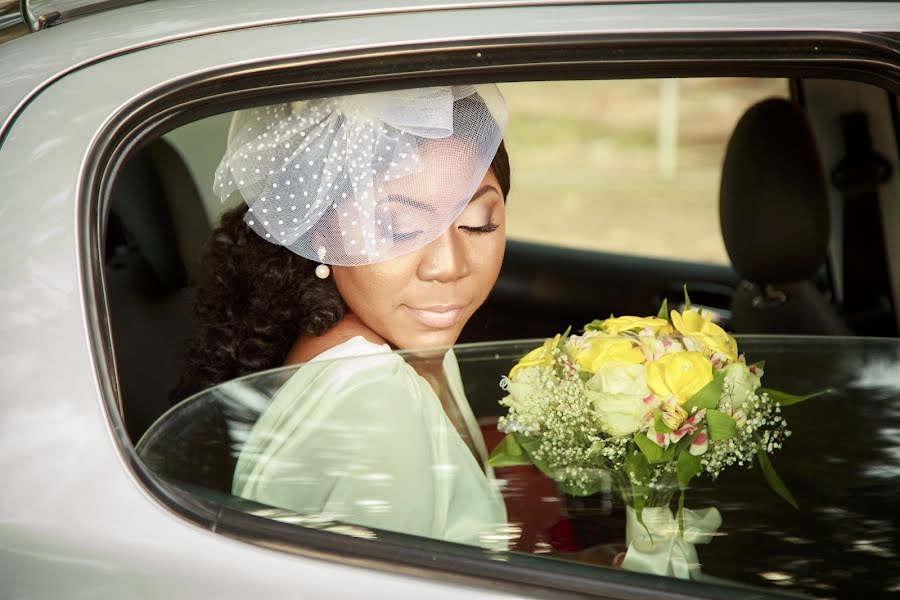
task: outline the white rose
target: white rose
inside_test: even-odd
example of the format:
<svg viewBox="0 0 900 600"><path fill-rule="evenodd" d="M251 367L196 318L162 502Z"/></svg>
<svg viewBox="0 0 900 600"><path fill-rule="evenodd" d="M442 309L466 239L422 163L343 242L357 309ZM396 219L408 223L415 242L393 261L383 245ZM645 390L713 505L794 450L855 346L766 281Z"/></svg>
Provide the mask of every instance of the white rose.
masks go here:
<svg viewBox="0 0 900 600"><path fill-rule="evenodd" d="M538 380L540 373L540 368L534 367L526 367L517 372L514 379L508 381L505 390L510 394L502 400L502 404L519 411L532 402L532 397L538 385Z"/></svg>
<svg viewBox="0 0 900 600"><path fill-rule="evenodd" d="M646 380L646 370L644 365L612 362L603 365L587 384L588 394L606 432L614 436L628 435L640 429L646 424L648 416L652 411L652 406L644 402L650 393Z"/></svg>
<svg viewBox="0 0 900 600"><path fill-rule="evenodd" d="M761 381L760 376L752 373L744 363L740 362L736 362L731 364L724 369L725 381L729 384L732 391L732 407L733 411L740 409L746 401L748 397L752 394L760 387Z"/></svg>

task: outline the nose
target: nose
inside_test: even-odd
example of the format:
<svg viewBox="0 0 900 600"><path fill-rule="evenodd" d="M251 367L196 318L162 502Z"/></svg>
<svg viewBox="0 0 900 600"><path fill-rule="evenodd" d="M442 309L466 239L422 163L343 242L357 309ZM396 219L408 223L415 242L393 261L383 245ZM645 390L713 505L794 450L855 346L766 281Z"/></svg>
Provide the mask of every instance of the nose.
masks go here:
<svg viewBox="0 0 900 600"><path fill-rule="evenodd" d="M456 236L453 226L439 237L423 248L423 253L416 273L421 281L435 281L448 283L469 275L471 269L463 241Z"/></svg>

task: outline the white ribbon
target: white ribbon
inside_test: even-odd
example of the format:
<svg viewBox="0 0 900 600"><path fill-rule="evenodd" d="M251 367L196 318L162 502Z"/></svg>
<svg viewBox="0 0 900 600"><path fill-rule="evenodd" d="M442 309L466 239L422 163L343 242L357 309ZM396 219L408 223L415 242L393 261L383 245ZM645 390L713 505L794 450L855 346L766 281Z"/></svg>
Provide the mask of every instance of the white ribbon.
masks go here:
<svg viewBox="0 0 900 600"><path fill-rule="evenodd" d="M629 547L621 567L627 570L686 579L696 579L700 574L700 565L695 544L708 544L722 523L721 515L716 508L697 510L684 509L683 514L684 526L683 537L679 530L678 521L668 507L645 507L642 512L643 526L637 519L636 510L627 506L626 541Z"/></svg>

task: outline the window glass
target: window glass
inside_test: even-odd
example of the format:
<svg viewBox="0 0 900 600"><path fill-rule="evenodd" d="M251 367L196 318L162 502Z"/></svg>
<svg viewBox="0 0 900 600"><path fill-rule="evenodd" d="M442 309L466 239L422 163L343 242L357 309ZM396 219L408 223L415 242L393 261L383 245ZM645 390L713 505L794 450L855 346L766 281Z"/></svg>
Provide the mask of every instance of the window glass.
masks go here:
<svg viewBox="0 0 900 600"><path fill-rule="evenodd" d="M146 434L137 449L155 473L225 506L281 521L292 526L312 527L369 539L397 541L396 531L462 543L514 556L524 553L589 564L601 580L628 548L625 507L610 487L584 497L569 496L533 467L498 467L493 488L478 487L484 441L488 450L498 443L497 418L507 410L499 405L501 378L536 342L458 346L453 352L393 353L356 339L344 348L350 353L373 352L266 372L217 386L178 405ZM894 491L900 480L898 431L900 423L900 383L897 378L900 344L896 340L749 338L737 340L750 361L766 360L765 385L791 391L833 388L833 392L783 410L792 434L771 460L798 500L799 509L791 508L767 486L758 468L728 468L718 480L701 479L690 485L685 506L692 510L717 508L722 523L707 544L696 543L699 581L731 586L751 586L831 597L873 597L900 585L894 564L900 548L894 515ZM436 372L457 396L438 399L424 380L437 381ZM495 489L504 500L496 504Z"/></svg>
<svg viewBox="0 0 900 600"><path fill-rule="evenodd" d="M582 249L723 264L728 263L718 220L719 178L727 140L744 111L759 100L773 96L788 97L786 79L742 78L700 78L519 83L502 85L512 116L507 138L515 180L510 202L508 231L511 238Z"/></svg>
<svg viewBox="0 0 900 600"><path fill-rule="evenodd" d="M694 303L726 329L738 281L724 254L718 220L718 181L725 144L740 115L760 98L787 94L786 80L721 78L503 84L511 116L505 138L512 162L512 191L508 203L484 178L453 220L463 243L479 241L468 268L494 257L498 275L489 296L470 320L466 338L492 341L447 349L462 333L421 339L429 343L378 345L356 335L303 358L291 356L298 340L317 338L345 315L380 307L381 292L412 281L454 283L472 275L467 269L443 279L418 262L412 275L387 278L376 261L352 273L375 272L378 285L358 285L360 303L352 307L335 282L340 264L289 252L264 240L238 193L212 189L233 116L219 115L184 126L151 143L128 164L111 202L106 277L120 388L128 429L144 462L155 476L219 506L268 519L266 527L295 533L308 527L416 549L425 541L440 552L528 563L558 573L560 567L599 580L646 582L650 574L670 576L663 588L697 590L704 584L806 593L818 596L872 595L900 587L895 566L900 546L892 512L897 477L900 342L889 339L737 337L747 365L765 361L765 386L799 394L831 389L829 394L783 409L791 434L771 460L800 507L793 508L770 489L758 466L732 465L715 480L694 477L686 487L685 507L696 512L680 525L673 514L647 525L623 504L621 475L591 464L594 479L578 488L553 471L526 441L512 445L505 434L531 431L507 416L512 368L544 341L520 339L554 333L598 316L655 313L661 300L684 309L686 281ZM328 196L327 184L291 189L290 182L340 173L346 148L320 155L329 139L302 142L304 160L265 155L269 168L239 163L232 174L267 171L274 176L255 195L285 202L272 208L274 223L316 203L287 200L306 192ZM662 433L664 441L642 452L648 461L678 434L691 444L730 432L683 431L665 419L683 424L699 411L671 404L642 416L640 442ZM450 293L439 299L430 292L418 295L419 308L403 305L429 335L449 329L462 311ZM426 203L447 185L390 194L394 208L438 212ZM256 135L277 137L244 157L252 162L298 133L288 120L276 120ZM632 421L637 376L596 385L618 387L611 400L627 405L613 417ZM540 244L485 244L505 213L508 237ZM324 212L331 226L364 219L336 209ZM694 313L698 335L714 341L719 330ZM419 235L416 219L388 235ZM721 523L698 526L698 514L721 516ZM670 506L676 510L680 496L669 481ZM649 549L632 551L646 530ZM252 116L271 118L271 107L262 106ZM445 349L395 351L431 344ZM220 195L233 203L224 217ZM229 225L210 235L220 217ZM320 328L300 331L299 322Z"/></svg>

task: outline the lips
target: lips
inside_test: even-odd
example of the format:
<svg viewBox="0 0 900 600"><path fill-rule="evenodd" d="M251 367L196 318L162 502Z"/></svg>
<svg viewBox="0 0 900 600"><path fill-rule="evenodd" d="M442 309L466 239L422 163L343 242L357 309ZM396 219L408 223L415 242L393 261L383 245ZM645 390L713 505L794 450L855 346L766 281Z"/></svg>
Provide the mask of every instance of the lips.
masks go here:
<svg viewBox="0 0 900 600"><path fill-rule="evenodd" d="M456 325L462 315L464 307L460 305L444 305L440 306L432 306L420 308L416 308L405 306L411 315L428 328L437 329L444 329L452 327Z"/></svg>

